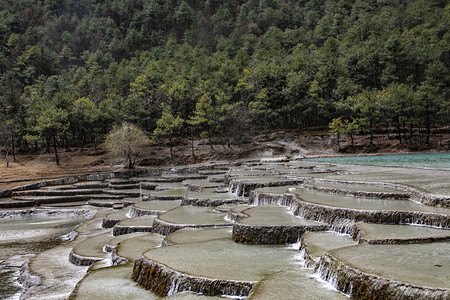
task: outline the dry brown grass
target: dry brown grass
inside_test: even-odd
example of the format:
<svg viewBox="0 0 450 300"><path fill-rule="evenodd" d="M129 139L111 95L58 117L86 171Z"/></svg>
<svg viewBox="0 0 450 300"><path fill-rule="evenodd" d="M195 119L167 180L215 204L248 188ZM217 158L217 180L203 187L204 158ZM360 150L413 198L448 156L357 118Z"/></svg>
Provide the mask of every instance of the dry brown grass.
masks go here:
<svg viewBox="0 0 450 300"><path fill-rule="evenodd" d="M230 147L220 144L214 145L214 152L210 149L205 140L196 140L195 145L195 158L191 153L191 146L189 140L182 140L174 149L174 161L170 160L169 148L162 145L151 146L141 156L139 160L143 162L144 167L138 164L138 168L160 167L193 164L209 161L232 161L271 155L275 156L280 155L351 155L362 153L384 153L409 152L407 146L398 144L398 139L389 139L384 135L378 135L374 141L377 147L368 147L368 135L357 136L356 142L355 153L351 154L349 138L343 138L341 146L348 153L337 153L336 141L325 132L318 135L306 135L298 131L276 131L262 134L249 138L247 143ZM44 178L51 178L77 174L81 174L110 171L115 171L123 169L123 165L110 159L106 153L100 147L96 153L92 147L81 152L78 148L68 152L60 150L60 166L55 165L54 153L22 154L17 156L14 162L10 156L8 169L4 157L0 157L0 190L9 188ZM422 149L422 151L443 150L450 150L449 134L434 137L432 145L429 149Z"/></svg>

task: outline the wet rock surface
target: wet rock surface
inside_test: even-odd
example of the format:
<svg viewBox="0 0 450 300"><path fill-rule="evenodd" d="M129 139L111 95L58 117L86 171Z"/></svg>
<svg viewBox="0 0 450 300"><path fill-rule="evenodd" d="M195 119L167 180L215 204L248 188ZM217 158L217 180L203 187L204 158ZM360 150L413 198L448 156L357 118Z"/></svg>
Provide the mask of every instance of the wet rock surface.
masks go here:
<svg viewBox="0 0 450 300"><path fill-rule="evenodd" d="M442 229L420 226L398 225L377 224L363 223L356 223L356 229L353 235L353 239L357 240L359 243L378 244L398 244L425 243L446 240L450 240L450 229Z"/></svg>
<svg viewBox="0 0 450 300"><path fill-rule="evenodd" d="M221 163L175 168L142 170L75 176L38 182L0 192L0 218L7 223L10 218L40 213L49 217L73 213L87 219L71 233L52 240L57 246L28 259L24 274L25 298L84 299L108 299L115 294L140 299L171 295L183 299L199 298L194 293L255 299L274 299L289 295L304 299L340 299L340 294L324 292L323 281L354 298L449 299L448 256L449 223L450 171L433 172L424 170L415 174L399 168L364 167L360 168L288 160L284 158L233 164ZM13 233L0 225L0 235L8 247L4 258L0 256L0 268L19 248L8 242L20 236L28 242L47 235L53 223L49 220ZM102 293L96 290L96 284L111 289ZM404 264L389 261L388 256L398 258ZM416 253L417 259L406 256L406 253ZM294 247L286 248L285 243L297 243ZM46 207L46 209L24 208L29 206ZM418 267L410 270L402 264ZM63 275L72 280L66 284ZM414 273L422 275L414 279Z"/></svg>
<svg viewBox="0 0 450 300"><path fill-rule="evenodd" d="M446 299L450 297L448 253L450 245L447 241L433 245L429 244L395 245L379 245L375 246L365 245L360 245L334 250L327 254L322 258L316 271L323 279L331 282L340 290L357 299L387 298L392 299ZM371 251L371 261L362 255L363 251Z"/></svg>
<svg viewBox="0 0 450 300"><path fill-rule="evenodd" d="M124 219L118 222L113 228L113 236L117 236L125 234L133 233L138 232L152 232L153 224L155 217L153 216L142 216L140 217L131 218L127 219Z"/></svg>
<svg viewBox="0 0 450 300"><path fill-rule="evenodd" d="M300 269L298 270L293 270L272 274L261 281L253 287L249 295L248 299L257 300L268 300L291 299L318 300L316 299L331 300L342 300L349 299L337 291L330 289L326 289L312 277L313 271L306 269Z"/></svg>
<svg viewBox="0 0 450 300"><path fill-rule="evenodd" d="M161 296L165 296L188 289L208 295L246 296L255 282L274 270L282 270L291 267L293 251L284 250L279 246L249 246L237 244L227 239L219 239L197 243L181 244L147 251L135 263L133 274L133 279ZM176 262L171 258L181 255L185 258Z"/></svg>
<svg viewBox="0 0 450 300"><path fill-rule="evenodd" d="M279 244L296 243L305 232L323 231L328 229L328 224L310 221L290 215L285 207L275 206L259 206L261 207L250 208L241 212L247 216L240 219L233 224L233 232L232 237L235 242L250 244Z"/></svg>

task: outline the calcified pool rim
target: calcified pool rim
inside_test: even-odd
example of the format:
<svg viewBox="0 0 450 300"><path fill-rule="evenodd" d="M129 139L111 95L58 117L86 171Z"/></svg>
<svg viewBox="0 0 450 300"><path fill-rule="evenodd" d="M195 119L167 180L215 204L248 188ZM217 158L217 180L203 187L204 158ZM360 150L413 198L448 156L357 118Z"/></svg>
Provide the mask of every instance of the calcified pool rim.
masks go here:
<svg viewBox="0 0 450 300"><path fill-rule="evenodd" d="M366 155L352 156L340 156L317 158L308 158L304 160L315 162L323 162L341 164L356 164L377 166L394 167L416 168L423 169L429 169L450 170L450 152L439 152L435 153L419 153L397 154Z"/></svg>
<svg viewBox="0 0 450 300"><path fill-rule="evenodd" d="M293 199L295 198L299 198L291 195L288 190L282 193L281 190L287 188L280 188L279 193L260 193L256 204L264 204L266 200L282 205L288 206L293 214L306 216L311 219L325 221L331 224L330 228L336 231L352 233L352 229L355 233L354 224L361 218L369 218L366 220L370 220L370 215L379 214L379 218L378 222L382 222L395 220L399 224L409 220L412 224L418 220L428 226L440 226L446 228L446 219L448 221L448 215L438 216L431 214L427 215L423 214L416 214L408 215L409 212L401 212L400 215L391 216L385 211L368 211L351 209L344 212L344 209L330 206L316 205L308 206L307 201L301 202L301 199ZM313 178L318 178L316 176L335 177L340 173L335 170L331 173L329 169L326 174L319 175L318 172L292 172L286 172L290 175L283 174L283 168L293 168L289 165L283 166L276 165L278 174L272 174L258 178L258 176L248 176L248 178L238 177L230 179L230 183L229 187L233 190L231 180L237 180L241 182L235 182L235 186L242 185L234 192L250 193L250 199L252 199L253 192L259 192L254 190L259 187L293 184L297 187ZM115 192L109 193L110 197L123 193L128 195L131 190L126 183L130 181L130 186L136 187L136 181L139 181L138 177L131 180L133 181L121 180L115 180L111 183ZM445 195L442 197L421 192L417 190L419 196L416 198L433 199L426 204L438 204L446 200ZM404 191L408 194L414 196L413 189L410 187ZM355 183L355 185L374 184L380 184L373 182L362 182ZM236 220L244 217L242 213L236 210ZM332 193L348 193L345 189L341 189L338 191ZM149 183L151 189L158 188L151 183ZM374 195L375 198L383 198L383 195ZM273 176L277 176L281 179L272 180ZM199 170L199 168L186 168L190 170ZM401 189L406 187L401 185L396 185ZM152 173L150 172L141 172L144 175ZM171 182L171 179L161 183ZM273 191L279 188L272 187ZM352 183L347 181L344 185ZM61 181L59 182L67 183L68 181ZM179 186L179 184L171 186L174 187ZM363 192L365 191L360 191L356 188L357 192ZM158 213L154 215L159 215L164 212ZM95 177L91 177L98 179L98 175ZM161 189L166 189L166 187L161 187ZM170 194L170 192L160 194ZM157 192L148 192L157 194ZM190 224L181 224L185 226ZM311 178L307 176L311 174ZM357 194L353 196L361 196ZM206 227L209 225L205 223ZM172 172L173 170L167 171ZM385 186L388 187L387 183ZM129 199L130 204L132 203ZM315 180L320 181L320 179Z"/></svg>

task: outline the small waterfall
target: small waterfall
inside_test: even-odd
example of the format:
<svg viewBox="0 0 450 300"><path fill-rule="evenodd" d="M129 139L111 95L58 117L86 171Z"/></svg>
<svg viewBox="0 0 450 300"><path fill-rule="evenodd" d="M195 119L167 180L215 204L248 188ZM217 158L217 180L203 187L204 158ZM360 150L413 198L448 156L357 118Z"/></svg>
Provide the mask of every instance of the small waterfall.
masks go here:
<svg viewBox="0 0 450 300"><path fill-rule="evenodd" d="M21 298L26 299L27 296L31 293L42 283L42 279L38 276L31 273L29 266L29 259L22 264L22 265L19 272L18 280L19 282L25 290L25 291L21 296Z"/></svg>
<svg viewBox="0 0 450 300"><path fill-rule="evenodd" d="M113 236L117 236L127 234L138 232L152 232L152 226L119 226L117 225L113 227Z"/></svg>
<svg viewBox="0 0 450 300"><path fill-rule="evenodd" d="M354 220L342 219L335 222L333 222L330 227L331 230L342 234L347 234L351 236L355 236L354 235L357 230L358 232L356 224Z"/></svg>
<svg viewBox="0 0 450 300"><path fill-rule="evenodd" d="M131 218L136 217L134 214L134 206L131 206L129 209L129 210L126 215L126 218Z"/></svg>
<svg viewBox="0 0 450 300"><path fill-rule="evenodd" d="M167 296L171 296L179 292L180 281L178 277L179 276L174 276L171 281L171 285L169 290L167 294Z"/></svg>
<svg viewBox="0 0 450 300"><path fill-rule="evenodd" d="M238 196L242 196L244 193L244 188L242 183L236 183L236 195Z"/></svg>
<svg viewBox="0 0 450 300"><path fill-rule="evenodd" d="M231 180L228 182L229 186L230 193L237 194L237 190L238 184L235 180Z"/></svg>
<svg viewBox="0 0 450 300"><path fill-rule="evenodd" d="M307 268L305 269L313 268L314 265L311 261L307 252L305 248L300 248L299 252L296 256L295 254L295 259L296 259L301 268Z"/></svg>
<svg viewBox="0 0 450 300"><path fill-rule="evenodd" d="M262 206L263 205L275 204L284 205L284 200L283 202L284 195L282 194L258 193L260 192L251 191L249 198L249 203L252 205Z"/></svg>
<svg viewBox="0 0 450 300"><path fill-rule="evenodd" d="M166 212L167 211L155 210L147 210L131 206L130 210L129 211L126 216L127 218L131 218L145 216L157 216L162 214Z"/></svg>
<svg viewBox="0 0 450 300"><path fill-rule="evenodd" d="M117 249L113 248L111 254L111 265L114 266L115 266L127 263L128 261L129 260L125 258L118 255L116 250Z"/></svg>
<svg viewBox="0 0 450 300"><path fill-rule="evenodd" d="M328 264L323 262L324 258L321 258L321 259L313 275L313 279L314 278L318 281L323 283L327 288L338 291L338 273L337 271L330 268L329 268Z"/></svg>
<svg viewBox="0 0 450 300"><path fill-rule="evenodd" d="M410 300L417 299L448 299L449 295L448 289L432 288L423 286L419 286L386 278L372 274L368 274L343 263L334 258L330 254L326 254L320 261L316 269L313 277L320 281L326 282L329 287L346 294L353 298L360 299L406 299Z"/></svg>
<svg viewBox="0 0 450 300"><path fill-rule="evenodd" d="M145 288L151 290L156 294L163 297L172 295L179 292L190 291L212 296L223 295L237 297L241 298L247 296L252 286L251 282L228 280L212 279L201 277L196 277L173 270L168 267L149 260L141 256L134 264L132 279Z"/></svg>

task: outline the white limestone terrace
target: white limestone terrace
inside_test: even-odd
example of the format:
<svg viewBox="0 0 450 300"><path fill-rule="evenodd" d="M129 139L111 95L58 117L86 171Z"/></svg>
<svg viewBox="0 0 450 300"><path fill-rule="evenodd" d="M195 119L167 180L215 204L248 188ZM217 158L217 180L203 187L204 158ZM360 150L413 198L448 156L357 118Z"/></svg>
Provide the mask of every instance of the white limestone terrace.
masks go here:
<svg viewBox="0 0 450 300"><path fill-rule="evenodd" d="M343 228L344 231L352 230L352 222L357 222L361 221L366 222L386 224L419 224L444 228L450 227L450 209L438 207L428 206L406 199L386 199L359 197L342 195L330 193L306 190L298 186L287 186L276 189L268 188L257 189L253 191L250 196L250 203L258 205L273 204L279 204L288 206L295 215L314 220L330 223L331 226L339 226L342 221L351 222Z"/></svg>
<svg viewBox="0 0 450 300"><path fill-rule="evenodd" d="M288 213L288 208L276 205L264 205L250 208L241 212L248 216L237 221L233 225L233 232L232 237L234 241L249 244L280 244L293 243L297 242L304 232L309 231L323 231L328 229L328 224L314 221L310 221L293 215Z"/></svg>
<svg viewBox="0 0 450 300"><path fill-rule="evenodd" d="M187 228L208 228L229 227L233 226L231 222L225 219L226 214L214 211L214 208L194 206L181 206L161 215L154 219L153 228L153 232L165 235L172 233L180 229Z"/></svg>
<svg viewBox="0 0 450 300"><path fill-rule="evenodd" d="M327 291L313 277L326 281L342 292L358 297L364 293L373 297L384 297L383 285L393 295L411 299L419 297L448 297L448 265L447 261L450 211L443 204L448 196L449 172L422 170L409 173L402 168L358 167L303 162L259 161L228 169L209 167L189 167L165 171L139 171L117 178L110 174L50 181L20 187L6 194L16 193L16 200L0 199L4 205L48 205L50 214L54 211L67 212L78 210L90 218L97 212L93 219L84 222L58 246L40 253L25 266L28 286L26 294L30 299L103 298L129 294L129 298L152 299L164 295L181 299L201 297L186 291L253 299L272 299L289 295L306 299L310 297L324 297L340 299L341 294ZM52 234L51 219L26 226L33 232L21 234L24 241L33 241ZM226 176L235 172L235 176L230 176L230 184L241 184L241 190L250 195L249 200L230 185L230 192L217 193L213 186L224 185ZM392 256L424 270L420 278L404 274L418 272L414 267L391 264ZM84 203L73 197L90 197L81 209L61 209ZM301 239L300 249L287 250L283 243L293 243ZM92 207L96 202L121 204L108 208ZM4 220L15 212L5 210L0 212L0 217ZM3 232L6 241L16 238L20 235ZM38 209L20 209L16 213L25 215ZM269 243L270 238L279 246L248 245ZM130 233L141 227L152 233ZM108 289L103 294L95 288L100 285ZM278 234L274 227L283 233L295 228L289 235ZM103 225L105 221L114 223L115 227ZM113 237L113 230L124 234ZM192 185L191 192L182 182ZM442 277L438 280L431 278L437 274ZM418 257L408 256L412 250ZM244 227L246 234L238 233ZM298 282L305 286L301 291ZM159 241L166 247L159 248ZM62 224L71 225L63 219Z"/></svg>
<svg viewBox="0 0 450 300"><path fill-rule="evenodd" d="M321 278L332 282L335 287L355 298L367 297L376 298L392 297L396 299L448 299L450 295L450 258L448 254L450 250L450 241L442 242L399 245L375 245L363 244L332 250L322 258L316 271Z"/></svg>
<svg viewBox="0 0 450 300"><path fill-rule="evenodd" d="M205 206L218 206L226 204L244 204L248 202L248 198L241 196L239 196L229 192L217 192L217 190L212 188L202 188L200 192L194 193L187 193L182 201L182 205Z"/></svg>
<svg viewBox="0 0 450 300"><path fill-rule="evenodd" d="M450 229L441 229L421 226L377 224L358 222L360 223L356 223L356 229L353 238L360 243L377 244L390 244L413 243L418 243L433 242L443 240L450 240Z"/></svg>
<svg viewBox="0 0 450 300"><path fill-rule="evenodd" d="M146 215L151 215L155 216L160 215L168 211L178 207L182 205L182 200L152 200L150 201L139 202L132 205L129 210L128 215L130 217L136 217Z"/></svg>
<svg viewBox="0 0 450 300"><path fill-rule="evenodd" d="M223 295L245 297L249 292L252 286L267 275L274 272L286 270L294 267L295 263L293 256L295 251L287 249L283 246L252 246L235 243L228 239L219 239L196 243L177 244L144 252L138 260L136 260L133 272L133 279L146 288L161 296L166 296L188 290L207 295ZM183 257L183 259L173 259L177 257Z"/></svg>

